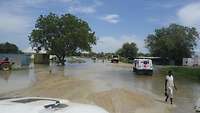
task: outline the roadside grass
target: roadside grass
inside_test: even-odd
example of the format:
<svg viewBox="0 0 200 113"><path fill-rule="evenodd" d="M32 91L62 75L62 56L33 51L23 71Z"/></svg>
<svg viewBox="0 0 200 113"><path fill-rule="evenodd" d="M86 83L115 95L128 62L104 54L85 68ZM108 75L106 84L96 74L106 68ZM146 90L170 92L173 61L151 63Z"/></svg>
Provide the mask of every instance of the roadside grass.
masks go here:
<svg viewBox="0 0 200 113"><path fill-rule="evenodd" d="M162 68L161 67L160 74L165 75L167 74L170 69L176 77L183 78L191 80L200 81L200 67L189 67L175 66L167 66Z"/></svg>
<svg viewBox="0 0 200 113"><path fill-rule="evenodd" d="M125 63L132 64L133 62L133 60L130 60L126 58L122 57L119 58L120 62Z"/></svg>
<svg viewBox="0 0 200 113"><path fill-rule="evenodd" d="M69 63L85 63L86 61L80 58L74 57L69 57L67 61Z"/></svg>

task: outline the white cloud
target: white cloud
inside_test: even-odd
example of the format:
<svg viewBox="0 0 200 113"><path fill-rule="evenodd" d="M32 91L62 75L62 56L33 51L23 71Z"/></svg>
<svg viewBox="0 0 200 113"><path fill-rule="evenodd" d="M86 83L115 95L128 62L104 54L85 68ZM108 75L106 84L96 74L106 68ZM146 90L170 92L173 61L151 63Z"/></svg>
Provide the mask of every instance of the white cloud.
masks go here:
<svg viewBox="0 0 200 113"><path fill-rule="evenodd" d="M71 11L74 8L75 13L92 13L96 12L97 8L98 7L102 4L101 1L97 0L95 0L89 3L85 4L83 3L86 3L80 0L7 0L3 0L1 1L0 2L0 13L1 11L0 20L0 41L3 42L9 41L18 45L20 49L23 49L25 51L30 52L32 51L31 48L28 48L30 45L29 44L28 37L27 37L31 31L34 26L35 19L37 19L33 16L35 15L37 10L33 10L35 9L39 9L44 7L42 6L49 2L62 4L66 4L67 9L68 8L70 7L72 8ZM24 49L22 48L27 48L29 49Z"/></svg>
<svg viewBox="0 0 200 113"><path fill-rule="evenodd" d="M95 13L96 12L96 8L92 6L70 6L69 8L69 12L76 13L84 13L88 14L91 13Z"/></svg>
<svg viewBox="0 0 200 113"><path fill-rule="evenodd" d="M0 13L1 11L0 20L0 33L8 35L7 34L11 35L18 34L23 34L23 35L27 33L28 29L30 29L32 25L31 22L31 17L25 15L26 10L25 9L26 5L30 4L27 2L29 1L24 2L20 0L12 1L12 0L10 1L2 1L0 5ZM35 3L37 2L40 0L36 0Z"/></svg>
<svg viewBox="0 0 200 113"><path fill-rule="evenodd" d="M200 2L196 2L198 3L192 3L183 7L179 10L177 14L179 19L181 23L186 25L193 26L198 26L200 23Z"/></svg>
<svg viewBox="0 0 200 113"><path fill-rule="evenodd" d="M144 44L144 40L139 38L134 35L124 35L120 37L115 38L117 37L106 36L104 37L100 37L98 41L97 40L97 45L93 47L93 51L98 52L115 52L120 48L121 48L124 43L128 42L131 43L129 42L134 42L136 43L138 48L139 48L139 51L146 52L148 51L145 48Z"/></svg>
<svg viewBox="0 0 200 113"><path fill-rule="evenodd" d="M13 10L15 12L19 10L20 12L27 11L22 9L24 9L28 7L36 7L34 8L41 7L39 6L43 3L53 2L66 4L67 7L69 12L74 13L84 13L88 14L91 13L95 13L97 9L97 7L101 6L103 3L101 1L97 0L95 0L91 2L88 3L90 4L85 4L85 2L83 2L80 0L24 0L26 1L20 0L10 0L12 1L0 2L0 7L1 5L0 9ZM7 8L8 6L13 7L11 8Z"/></svg>
<svg viewBox="0 0 200 113"><path fill-rule="evenodd" d="M0 1L0 13L1 11L0 20L0 41L3 42L7 42L15 43L20 49L24 48L29 45L28 37L27 37L31 30L34 25L33 22L33 17L30 15L29 15L31 12L31 10L27 10L27 7L31 7L32 5L30 4L37 4L35 3L37 2L33 3L27 1L19 0L10 0L8 1ZM36 0L38 1L40 0Z"/></svg>
<svg viewBox="0 0 200 113"><path fill-rule="evenodd" d="M177 13L178 19L179 19L178 21L182 24L189 26L191 26L197 28L197 31L200 31L200 2L196 2L189 4L181 8ZM200 49L199 49L200 47L199 42L200 42L198 39L197 46L194 50L196 54L200 54Z"/></svg>
<svg viewBox="0 0 200 113"><path fill-rule="evenodd" d="M39 7L39 4L53 1L65 3L69 5L69 10L76 13L78 12L81 13L92 13L96 12L96 8L102 4L100 1L95 1L89 6L83 6L79 0L24 0L26 1L20 0L11 0L9 1L1 1L0 4L0 13L1 11L0 20L0 31L1 35L3 33L20 33L25 34L28 30L30 33L30 28L33 27L33 21L34 17L26 14L32 13L30 12L32 11L26 9L30 7ZM8 8L9 7L11 8Z"/></svg>
<svg viewBox="0 0 200 113"><path fill-rule="evenodd" d="M108 15L107 15L103 17L99 18L107 22L115 24L119 22L120 20L119 21L120 17L118 14L110 14Z"/></svg>
<svg viewBox="0 0 200 113"><path fill-rule="evenodd" d="M80 3L82 2L75 0L77 1L73 0L68 0L66 1L71 1L71 3L68 10L70 11L68 12L75 13L83 13L88 14L95 13L97 9L97 7L101 6L102 4L102 2L98 1L97 0L92 3L93 4L87 5L83 5L83 3Z"/></svg>
<svg viewBox="0 0 200 113"><path fill-rule="evenodd" d="M0 18L0 30L1 32L10 33L20 33L26 31L29 26L30 28L29 18L28 18L24 16L17 15L10 13L1 13Z"/></svg>

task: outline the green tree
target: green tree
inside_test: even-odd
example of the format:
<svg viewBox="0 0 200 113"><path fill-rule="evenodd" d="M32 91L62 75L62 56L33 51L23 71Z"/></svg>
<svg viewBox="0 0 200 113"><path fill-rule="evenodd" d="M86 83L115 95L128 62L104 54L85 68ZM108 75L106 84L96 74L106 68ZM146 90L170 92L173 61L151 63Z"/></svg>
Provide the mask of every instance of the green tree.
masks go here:
<svg viewBox="0 0 200 113"><path fill-rule="evenodd" d="M144 53L140 52L136 55L139 57L149 57L152 56L148 53Z"/></svg>
<svg viewBox="0 0 200 113"><path fill-rule="evenodd" d="M131 43L124 43L122 47L123 48L121 48L115 53L123 57L128 58L133 58L137 56L138 49L136 44L133 42Z"/></svg>
<svg viewBox="0 0 200 113"><path fill-rule="evenodd" d="M0 53L22 53L15 44L14 44L7 42L5 43L0 43Z"/></svg>
<svg viewBox="0 0 200 113"><path fill-rule="evenodd" d="M66 56L72 55L83 50L88 51L92 50L91 49L91 45L97 44L96 43L96 41L95 32L92 31L87 22L82 20L75 16L70 14L66 14L59 16L55 14L51 13L48 15L41 15L37 20L35 25L35 29L33 29L29 37L30 42L34 50L35 48L36 52L38 52L43 49L47 51L49 54L53 54L57 56L60 63L64 64L65 60L64 60Z"/></svg>
<svg viewBox="0 0 200 113"><path fill-rule="evenodd" d="M199 35L195 28L192 27L192 28L179 25L175 24L172 24L167 27L164 27L160 29L156 29L154 34L152 34L148 35L147 39L145 40L146 46L149 50L150 52L153 56L157 56L162 58L166 58L170 60L170 61L174 61L176 65L181 65L183 56L184 57L191 57L191 56L193 53L194 48L197 44L197 40L199 37Z"/></svg>

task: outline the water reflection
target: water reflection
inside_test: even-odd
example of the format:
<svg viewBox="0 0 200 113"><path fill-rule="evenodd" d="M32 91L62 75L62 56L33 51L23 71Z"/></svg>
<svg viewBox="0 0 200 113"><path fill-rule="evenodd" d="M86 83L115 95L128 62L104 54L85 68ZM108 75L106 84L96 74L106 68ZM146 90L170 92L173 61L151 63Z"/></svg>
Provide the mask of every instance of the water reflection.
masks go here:
<svg viewBox="0 0 200 113"><path fill-rule="evenodd" d="M19 89L25 88L33 84L36 80L34 69L28 69L30 70L24 69L26 70L6 71L0 71L0 93L3 93Z"/></svg>
<svg viewBox="0 0 200 113"><path fill-rule="evenodd" d="M0 75L1 79L5 79L3 80L8 81L9 78L11 74L11 71L0 71Z"/></svg>

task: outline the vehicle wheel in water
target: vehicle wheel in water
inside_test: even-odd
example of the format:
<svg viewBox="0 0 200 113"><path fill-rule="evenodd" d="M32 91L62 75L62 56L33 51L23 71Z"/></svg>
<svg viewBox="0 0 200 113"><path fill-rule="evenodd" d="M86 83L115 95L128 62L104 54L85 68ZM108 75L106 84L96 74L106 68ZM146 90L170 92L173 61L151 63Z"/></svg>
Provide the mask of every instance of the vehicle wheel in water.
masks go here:
<svg viewBox="0 0 200 113"><path fill-rule="evenodd" d="M153 75L153 71L149 71L148 74L149 75L153 76L151 75Z"/></svg>
<svg viewBox="0 0 200 113"><path fill-rule="evenodd" d="M9 64L3 64L2 66L2 70L5 71L9 71L11 68Z"/></svg>

